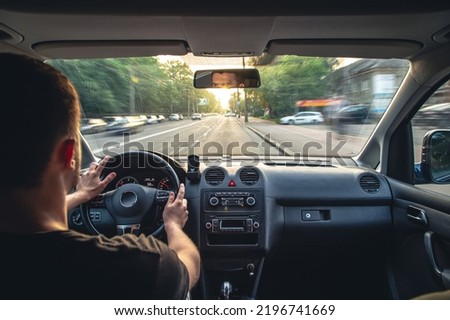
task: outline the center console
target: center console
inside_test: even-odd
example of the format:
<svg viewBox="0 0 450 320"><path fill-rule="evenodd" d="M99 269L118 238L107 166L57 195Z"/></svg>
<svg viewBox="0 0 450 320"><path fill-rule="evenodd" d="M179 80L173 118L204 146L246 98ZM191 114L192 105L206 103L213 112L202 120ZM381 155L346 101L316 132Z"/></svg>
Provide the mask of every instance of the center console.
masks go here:
<svg viewBox="0 0 450 320"><path fill-rule="evenodd" d="M263 189L254 188L220 189L203 189L201 194L200 241L200 248L203 258L204 294L207 299L250 299L255 298L259 277L263 266L264 248L264 226L265 222Z"/></svg>

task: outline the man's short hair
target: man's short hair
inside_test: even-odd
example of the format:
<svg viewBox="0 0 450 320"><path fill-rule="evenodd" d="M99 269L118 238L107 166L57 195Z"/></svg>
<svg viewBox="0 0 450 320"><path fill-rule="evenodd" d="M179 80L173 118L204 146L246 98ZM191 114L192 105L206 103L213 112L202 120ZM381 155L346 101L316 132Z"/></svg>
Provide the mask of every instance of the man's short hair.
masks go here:
<svg viewBox="0 0 450 320"><path fill-rule="evenodd" d="M68 79L53 67L39 60L27 56L7 53L0 53L0 99L2 123L0 125L0 147L2 151L0 167L3 171L3 181L0 185L0 191L6 191L16 188L30 188L38 185L45 170L58 140L66 136L78 140L79 118L79 105L78 96L75 89Z"/></svg>

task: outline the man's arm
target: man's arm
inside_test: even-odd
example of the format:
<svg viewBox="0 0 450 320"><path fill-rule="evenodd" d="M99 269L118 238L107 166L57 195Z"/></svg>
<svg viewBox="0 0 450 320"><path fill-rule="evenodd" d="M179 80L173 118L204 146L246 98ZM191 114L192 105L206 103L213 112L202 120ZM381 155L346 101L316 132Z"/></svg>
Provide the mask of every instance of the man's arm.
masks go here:
<svg viewBox="0 0 450 320"><path fill-rule="evenodd" d="M66 196L66 206L68 211L83 203L84 203L92 199L101 193L110 182L114 179L116 175L115 173L111 173L106 177L102 180L100 180L100 176L105 166L108 163L109 157L107 156L98 163L98 164L94 162L90 165L89 169L81 176L76 188L76 191Z"/></svg>
<svg viewBox="0 0 450 320"><path fill-rule="evenodd" d="M175 251L180 259L186 267L189 275L189 291L196 284L199 278L200 270L200 255L198 249L189 237L182 230L188 218L187 202L184 198L185 192L185 188L184 184L181 184L176 198L172 191L163 213L164 224L168 240L168 244L169 248Z"/></svg>

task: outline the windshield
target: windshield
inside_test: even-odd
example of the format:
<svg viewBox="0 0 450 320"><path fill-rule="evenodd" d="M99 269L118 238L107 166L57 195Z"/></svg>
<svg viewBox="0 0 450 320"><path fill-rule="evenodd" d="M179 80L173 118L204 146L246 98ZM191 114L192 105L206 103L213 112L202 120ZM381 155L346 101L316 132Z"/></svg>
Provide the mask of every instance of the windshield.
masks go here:
<svg viewBox="0 0 450 320"><path fill-rule="evenodd" d="M407 72L409 65L406 60L357 59L267 55L249 58L211 58L188 55L180 57L164 56L150 57L82 60L53 60L47 61L68 76L74 84L80 96L83 114L83 125L89 118L105 120L95 127L82 133L97 156L112 155L125 151L144 149L163 153L175 157L196 154L205 157L261 157L282 156L307 158L326 157L350 157L358 154L389 104ZM260 88L238 88L196 89L193 85L194 71L206 69L243 68L257 68L261 78Z"/></svg>

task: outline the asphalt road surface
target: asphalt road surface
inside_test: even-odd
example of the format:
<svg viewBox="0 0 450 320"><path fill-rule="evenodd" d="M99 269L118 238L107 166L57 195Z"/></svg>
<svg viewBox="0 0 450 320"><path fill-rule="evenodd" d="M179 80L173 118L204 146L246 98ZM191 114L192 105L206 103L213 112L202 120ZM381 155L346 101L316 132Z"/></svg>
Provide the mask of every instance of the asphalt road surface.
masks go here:
<svg viewBox="0 0 450 320"><path fill-rule="evenodd" d="M266 142L257 134L245 126L241 121L234 117L215 116L205 117L199 121L188 120L174 121L167 121L159 124L143 126L141 131L132 135L115 134L111 132L104 132L85 136L95 154L99 155L120 153L126 151L144 149L176 156L183 156L194 153L202 155L220 156L227 155L234 156L257 155L264 155L268 154L277 155L283 154L276 147Z"/></svg>
<svg viewBox="0 0 450 320"><path fill-rule="evenodd" d="M214 116L202 118L199 122L188 119L179 121L168 121L158 124L143 126L140 132L129 135L116 135L110 132L104 132L85 136L95 154L101 156L107 154L112 155L126 151L141 149L159 152L173 156L186 156L190 154L208 155L220 157L224 155L255 157L265 155L277 156L281 155L309 157L343 157L354 156L361 150L376 124L350 124L338 129L324 124L298 125L282 125L271 122L250 117L248 123L244 123L244 118ZM425 129L420 128L414 134L416 150L420 150L420 146Z"/></svg>

